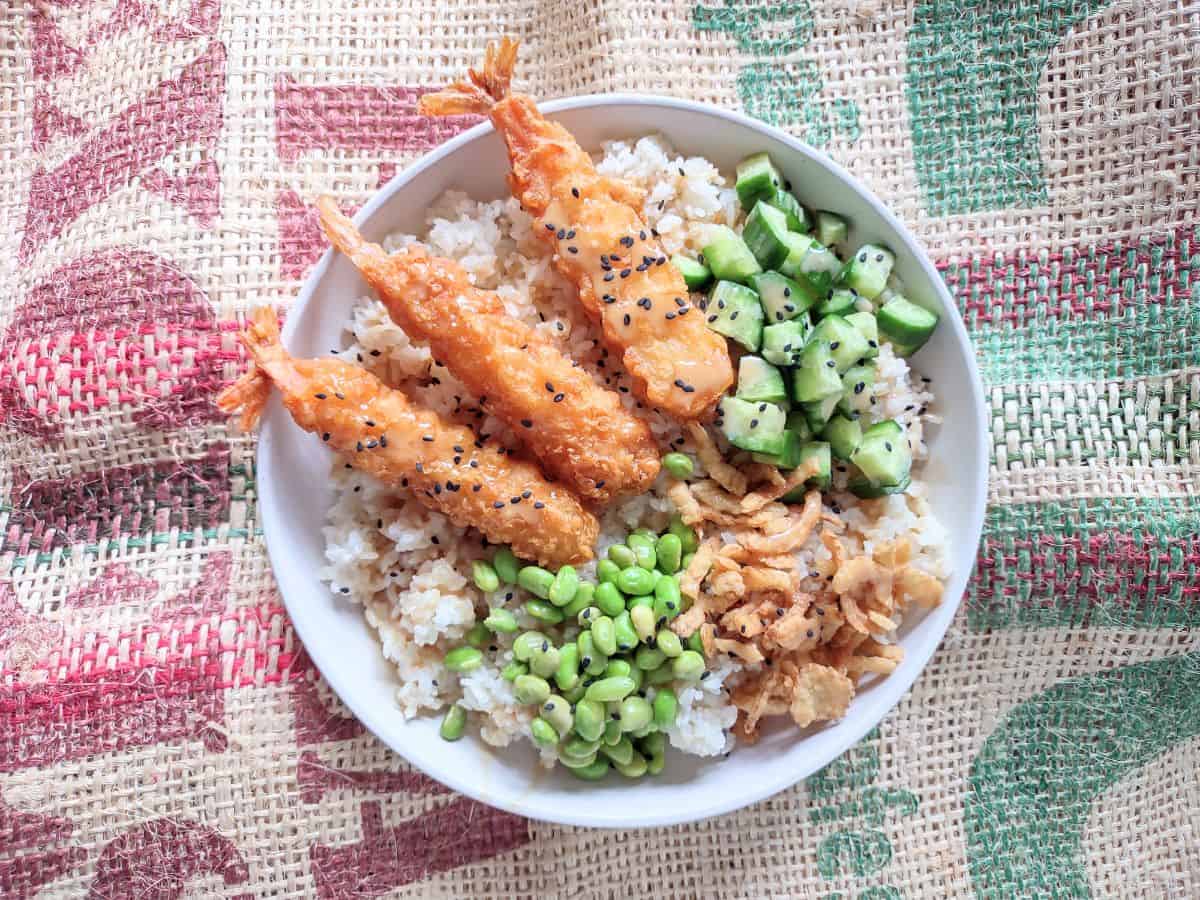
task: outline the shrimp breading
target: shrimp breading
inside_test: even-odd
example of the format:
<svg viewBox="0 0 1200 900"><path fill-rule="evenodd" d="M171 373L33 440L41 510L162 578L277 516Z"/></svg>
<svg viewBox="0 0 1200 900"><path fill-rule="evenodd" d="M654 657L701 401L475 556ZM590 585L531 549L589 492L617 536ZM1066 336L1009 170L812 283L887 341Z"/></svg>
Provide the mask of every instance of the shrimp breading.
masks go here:
<svg viewBox="0 0 1200 900"><path fill-rule="evenodd" d="M487 409L508 423L549 472L592 502L603 503L621 494L644 492L657 476L660 466L657 446L647 425L624 408L618 395L599 385L536 330L507 315L497 294L473 287L466 272L453 260L432 256L419 246L410 246L390 255L377 244L367 242L330 197L322 197L318 203L323 229L336 248L350 259L379 295L393 320L411 337L428 343L434 354L469 390L487 398Z"/></svg>
<svg viewBox="0 0 1200 900"><path fill-rule="evenodd" d="M509 544L517 556L553 566L589 560L598 534L598 521L565 486L549 483L534 464L508 455L503 448L484 445L469 428L445 421L433 411L421 407L359 366L333 358L314 360L292 358L281 344L276 316L269 308L258 309L241 337L253 361L251 370L218 397L218 407L227 412L241 411L244 425L254 426L272 384L281 392L284 406L301 428L317 434L356 468L392 485L408 488L419 503L444 514L461 527L475 526L493 543Z"/></svg>
<svg viewBox="0 0 1200 900"><path fill-rule="evenodd" d="M708 328L702 310L692 307L682 275L671 265L655 232L643 220L639 211L641 199L630 187L598 174L590 157L565 128L544 118L530 97L509 92L517 45L507 38L489 47L482 72L470 70L469 79L421 98L418 109L424 114L441 115L469 112L487 115L507 144L511 170L508 181L513 194L536 221L535 231L554 248L554 265L578 290L580 300L590 317L601 325L606 343L621 359L633 378L640 396L653 406L683 421L703 418L733 382L733 371L725 339Z"/></svg>

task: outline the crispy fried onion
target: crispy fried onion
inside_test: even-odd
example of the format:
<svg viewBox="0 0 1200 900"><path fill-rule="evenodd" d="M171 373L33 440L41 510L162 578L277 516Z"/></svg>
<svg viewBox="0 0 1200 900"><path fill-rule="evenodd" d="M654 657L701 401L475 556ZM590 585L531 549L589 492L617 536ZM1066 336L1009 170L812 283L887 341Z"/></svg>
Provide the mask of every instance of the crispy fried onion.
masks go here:
<svg viewBox="0 0 1200 900"><path fill-rule="evenodd" d="M854 684L847 676L832 667L806 661L796 662L787 659L776 668L765 668L741 680L730 697L740 713L734 730L744 739L754 741L759 720L768 716L790 714L797 727L804 728L816 721L842 717L854 695Z"/></svg>
<svg viewBox="0 0 1200 900"><path fill-rule="evenodd" d="M736 467L726 462L708 431L698 423L692 422L687 425L687 431L696 447L697 455L707 474L723 488L733 494L740 495L747 493L748 477Z"/></svg>
<svg viewBox="0 0 1200 900"><path fill-rule="evenodd" d="M933 576L908 564L911 551L906 539L875 548L873 555L845 559L844 549L836 538L823 536L837 563L831 587L838 596L841 610L850 626L865 635L888 634L899 626L893 615L915 602L927 608L941 602L942 584Z"/></svg>

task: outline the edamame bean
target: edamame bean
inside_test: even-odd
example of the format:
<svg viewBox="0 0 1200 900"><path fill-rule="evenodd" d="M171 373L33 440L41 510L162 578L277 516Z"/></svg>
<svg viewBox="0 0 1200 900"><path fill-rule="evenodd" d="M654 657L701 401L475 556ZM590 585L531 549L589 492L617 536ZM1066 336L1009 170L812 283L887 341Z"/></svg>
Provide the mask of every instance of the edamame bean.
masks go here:
<svg viewBox="0 0 1200 900"><path fill-rule="evenodd" d="M566 740L560 748L560 757L568 757L574 759L582 759L596 753L601 745L599 740L588 740L578 736Z"/></svg>
<svg viewBox="0 0 1200 900"><path fill-rule="evenodd" d="M587 741L597 740L605 733L606 721L606 714L604 706L600 702L585 698L575 703L574 720L574 732Z"/></svg>
<svg viewBox="0 0 1200 900"><path fill-rule="evenodd" d="M465 709L456 704L451 706L443 718L439 731L440 736L447 741L456 741L463 736L467 717Z"/></svg>
<svg viewBox="0 0 1200 900"><path fill-rule="evenodd" d="M653 609L654 596L650 595L643 595L641 596L629 598L626 608L632 613L632 610L640 606L644 606Z"/></svg>
<svg viewBox="0 0 1200 900"><path fill-rule="evenodd" d="M622 659L609 660L604 672L604 677L630 677L633 669L632 665L628 660Z"/></svg>
<svg viewBox="0 0 1200 900"><path fill-rule="evenodd" d="M499 577L494 567L488 562L481 560L477 560L472 563L472 572L473 580L477 588L487 594L498 590L500 583Z"/></svg>
<svg viewBox="0 0 1200 900"><path fill-rule="evenodd" d="M494 633L515 633L519 628L516 618L510 610L502 607L497 607L490 610L488 615L483 624L488 630Z"/></svg>
<svg viewBox="0 0 1200 900"><path fill-rule="evenodd" d="M592 765L599 759L598 754L594 752L586 757L577 758L566 755L559 752L559 762L569 769L573 770L586 768Z"/></svg>
<svg viewBox="0 0 1200 900"><path fill-rule="evenodd" d="M568 690L564 690L563 696L573 705L582 700L586 687L583 680L579 679L574 687Z"/></svg>
<svg viewBox="0 0 1200 900"><path fill-rule="evenodd" d="M595 602L603 613L611 617L619 614L625 607L625 600L615 583L609 582L604 582L597 587L595 593Z"/></svg>
<svg viewBox="0 0 1200 900"><path fill-rule="evenodd" d="M575 569L571 566L567 565L561 567L555 576L548 592L548 598L555 607L564 607L573 601L579 586L579 579Z"/></svg>
<svg viewBox="0 0 1200 900"><path fill-rule="evenodd" d="M618 566L623 570L636 566L637 562L636 556L633 550L624 544L615 544L610 546L607 553L608 559Z"/></svg>
<svg viewBox="0 0 1200 900"><path fill-rule="evenodd" d="M524 609L531 617L551 625L560 624L564 619L563 613L558 608L543 600L530 600L525 603Z"/></svg>
<svg viewBox="0 0 1200 900"><path fill-rule="evenodd" d="M677 579L673 576L664 576L657 584L655 590L655 602L654 609L656 618L669 620L674 618L680 614L682 597Z"/></svg>
<svg viewBox="0 0 1200 900"><path fill-rule="evenodd" d="M581 583L578 588L574 599L562 609L565 618L571 618L575 617L583 610L593 605L595 586L589 583Z"/></svg>
<svg viewBox="0 0 1200 900"><path fill-rule="evenodd" d="M644 680L647 685L658 686L674 680L674 676L669 662L653 670L646 672Z"/></svg>
<svg viewBox="0 0 1200 900"><path fill-rule="evenodd" d="M609 770L609 763L607 759L598 756L592 763L584 766L574 767L568 767L571 774L583 780L594 781L602 780L606 775Z"/></svg>
<svg viewBox="0 0 1200 900"><path fill-rule="evenodd" d="M491 639L491 634L483 623L476 623L473 627L466 632L465 639L470 646L477 648L481 648L487 645Z"/></svg>
<svg viewBox="0 0 1200 900"><path fill-rule="evenodd" d="M568 691L575 687L579 681L579 651L577 643L568 643L559 650L559 665L554 677L556 685L563 691Z"/></svg>
<svg viewBox="0 0 1200 900"><path fill-rule="evenodd" d="M622 738L623 734L621 729L619 720L615 719L610 719L606 722L602 741L607 746L612 746L618 743Z"/></svg>
<svg viewBox="0 0 1200 900"><path fill-rule="evenodd" d="M603 673L608 661L607 656L599 651L595 646L590 630L581 633L576 640L580 656L580 666L585 673L592 675L597 675Z"/></svg>
<svg viewBox="0 0 1200 900"><path fill-rule="evenodd" d="M697 681L704 672L705 664L703 656L695 651L687 650L671 661L672 671L677 679L688 681Z"/></svg>
<svg viewBox="0 0 1200 900"><path fill-rule="evenodd" d="M694 553L698 548L698 537L694 529L684 523L681 517L677 514L672 516L669 526L668 532L674 534L680 538L682 547L684 554Z"/></svg>
<svg viewBox="0 0 1200 900"><path fill-rule="evenodd" d="M456 672L468 672L480 667L483 661L483 654L476 648L468 646L462 646L449 651L442 660L447 669Z"/></svg>
<svg viewBox="0 0 1200 900"><path fill-rule="evenodd" d="M598 582L602 584L614 582L621 569L617 563L610 559L602 559L597 562L596 569Z"/></svg>
<svg viewBox="0 0 1200 900"><path fill-rule="evenodd" d="M585 692L586 699L604 702L623 699L636 689L636 685L633 679L627 676L615 676L602 678L592 683Z"/></svg>
<svg viewBox="0 0 1200 900"><path fill-rule="evenodd" d="M678 708L678 700L673 690L664 687L656 693L653 703L653 722L660 729L666 729L674 726Z"/></svg>
<svg viewBox="0 0 1200 900"><path fill-rule="evenodd" d="M547 721L540 717L535 717L530 724L530 733L536 743L542 746L552 746L557 744L559 737L554 727Z"/></svg>
<svg viewBox="0 0 1200 900"><path fill-rule="evenodd" d="M662 466L673 477L680 480L690 477L694 472L694 465L690 457L683 453L677 452L671 452L664 455L661 460Z"/></svg>
<svg viewBox="0 0 1200 900"><path fill-rule="evenodd" d="M541 677L531 674L517 676L513 684L514 695L521 704L535 704L539 705L545 702L550 695L550 688L548 683Z"/></svg>
<svg viewBox="0 0 1200 900"><path fill-rule="evenodd" d="M701 631L698 627L687 639L687 647L691 650L704 654L704 649Z"/></svg>
<svg viewBox="0 0 1200 900"><path fill-rule="evenodd" d="M668 574L673 574L679 570L682 557L682 543L677 535L667 533L658 539L656 546L657 564L661 572Z"/></svg>
<svg viewBox="0 0 1200 900"><path fill-rule="evenodd" d="M542 706L541 717L553 726L559 737L565 737L573 728L574 720L569 703L561 696L552 694Z"/></svg>
<svg viewBox="0 0 1200 900"><path fill-rule="evenodd" d="M656 539L657 535L655 531L646 526L639 526L630 533L652 539Z"/></svg>
<svg viewBox="0 0 1200 900"><path fill-rule="evenodd" d="M652 574L647 570L637 566L622 569L617 578L616 585L624 594L631 596L643 595L652 592L654 588L654 579Z"/></svg>
<svg viewBox="0 0 1200 900"><path fill-rule="evenodd" d="M545 569L538 566L531 565L523 567L519 571L517 581L519 586L543 600L547 598L555 577L554 574Z"/></svg>
<svg viewBox="0 0 1200 900"><path fill-rule="evenodd" d="M602 614L601 610L595 606L589 606L581 611L577 618L577 622L581 628L588 629L596 618L600 617Z"/></svg>
<svg viewBox="0 0 1200 900"><path fill-rule="evenodd" d="M664 663L666 656L658 647L642 646L638 650L635 656L635 662L637 667L644 671L652 671L657 669Z"/></svg>
<svg viewBox="0 0 1200 900"><path fill-rule="evenodd" d="M639 641L635 629L633 628L629 612L625 611L613 619L617 650L630 651L638 645Z"/></svg>
<svg viewBox="0 0 1200 900"><path fill-rule="evenodd" d="M627 764L630 760L635 752L632 742L628 736L622 736L616 744L612 745L603 745L599 748L601 753L615 763L622 764Z"/></svg>
<svg viewBox="0 0 1200 900"><path fill-rule="evenodd" d="M515 660L508 663L501 672L501 676L507 681L511 682L521 675L527 674L529 668L523 663Z"/></svg>
<svg viewBox="0 0 1200 900"><path fill-rule="evenodd" d="M636 732L652 722L654 714L653 707L643 698L637 695L626 697L621 703L619 718L623 732Z"/></svg>
<svg viewBox="0 0 1200 900"><path fill-rule="evenodd" d="M655 639L655 646L663 653L665 657L673 659L681 654L683 649L682 642L674 632L667 628L662 628L658 632Z"/></svg>
<svg viewBox="0 0 1200 900"><path fill-rule="evenodd" d="M591 633L593 643L597 651L607 656L611 656L616 653L617 645L613 619L607 616L601 616L592 622Z"/></svg>
<svg viewBox="0 0 1200 900"><path fill-rule="evenodd" d="M634 629L640 640L645 641L653 637L655 632L656 618L653 608L644 605L639 605L629 609L629 615Z"/></svg>
<svg viewBox="0 0 1200 900"><path fill-rule="evenodd" d="M634 752L631 756L630 762L624 763L613 763L613 767L624 777L634 779L642 777L648 772L648 762L641 754Z"/></svg>
<svg viewBox="0 0 1200 900"><path fill-rule="evenodd" d="M549 649L549 640L543 633L536 631L527 631L518 636L514 641L512 649L515 659L522 662L527 662L535 649Z"/></svg>
<svg viewBox="0 0 1200 900"><path fill-rule="evenodd" d="M635 665L631 669L629 677L633 679L635 683L635 691L640 691L642 688L644 680L645 672Z"/></svg>
<svg viewBox="0 0 1200 900"><path fill-rule="evenodd" d="M501 547L494 555L492 562L493 567L500 581L506 584L514 584L518 581L519 562L509 547Z"/></svg>
<svg viewBox="0 0 1200 900"><path fill-rule="evenodd" d="M655 543L653 539L641 534L630 534L626 541L627 545L634 553L637 565L643 569L654 570L656 563Z"/></svg>
<svg viewBox="0 0 1200 900"><path fill-rule="evenodd" d="M653 775L657 775L661 773L665 767L665 754L647 758L647 774Z"/></svg>
<svg viewBox="0 0 1200 900"><path fill-rule="evenodd" d="M557 673L560 662L560 653L558 649L552 646L544 650L536 649L529 659L529 668L532 673L543 678L549 678Z"/></svg>
<svg viewBox="0 0 1200 900"><path fill-rule="evenodd" d="M680 567L680 571L686 571L690 568L691 564L694 559L696 554L694 553L685 553L681 560Z"/></svg>

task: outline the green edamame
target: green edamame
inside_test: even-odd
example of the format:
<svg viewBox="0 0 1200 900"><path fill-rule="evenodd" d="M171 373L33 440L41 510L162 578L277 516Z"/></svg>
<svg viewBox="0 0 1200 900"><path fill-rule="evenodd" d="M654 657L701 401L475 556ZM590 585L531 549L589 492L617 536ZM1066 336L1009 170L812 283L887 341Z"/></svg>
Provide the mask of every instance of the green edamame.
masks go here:
<svg viewBox="0 0 1200 900"><path fill-rule="evenodd" d="M531 617L551 625L560 624L564 619L563 613L558 608L543 600L530 600L525 603L524 609Z"/></svg>
<svg viewBox="0 0 1200 900"><path fill-rule="evenodd" d="M630 677L633 670L633 666L628 660L622 659L614 659L609 661L604 672L604 677Z"/></svg>
<svg viewBox="0 0 1200 900"><path fill-rule="evenodd" d="M536 743L542 746L552 746L558 743L559 736L552 724L540 717L535 717L530 724L530 733Z"/></svg>
<svg viewBox="0 0 1200 900"><path fill-rule="evenodd" d="M573 705L579 702L583 698L586 686L582 678L580 677L574 687L563 691L564 698Z"/></svg>
<svg viewBox="0 0 1200 900"><path fill-rule="evenodd" d="M575 617L583 610L593 605L595 586L589 583L580 583L574 599L562 609L565 618L571 618Z"/></svg>
<svg viewBox="0 0 1200 900"><path fill-rule="evenodd" d="M652 722L654 714L651 704L641 697L636 695L627 697L621 701L619 718L623 732L635 732L645 727Z"/></svg>
<svg viewBox="0 0 1200 900"><path fill-rule="evenodd" d="M602 757L598 757L589 764L584 766L574 767L569 767L569 771L577 777L584 780L593 781L601 780L606 776L610 766L608 760Z"/></svg>
<svg viewBox="0 0 1200 900"><path fill-rule="evenodd" d="M638 746L641 752L648 757L661 756L665 754L667 743L667 739L666 735L660 732L655 732L643 738L638 742Z"/></svg>
<svg viewBox="0 0 1200 900"><path fill-rule="evenodd" d="M637 562L636 556L633 550L624 544L615 544L610 546L607 552L608 559L623 570L636 566Z"/></svg>
<svg viewBox="0 0 1200 900"><path fill-rule="evenodd" d="M701 631L698 627L687 639L687 647L691 650L704 654L704 649Z"/></svg>
<svg viewBox="0 0 1200 900"><path fill-rule="evenodd" d="M663 688L656 693L653 703L653 722L660 729L666 729L674 726L678 708L678 700L673 690Z"/></svg>
<svg viewBox="0 0 1200 900"><path fill-rule="evenodd" d="M439 731L440 736L447 741L457 741L463 736L467 717L465 709L455 704L449 708L442 721Z"/></svg>
<svg viewBox="0 0 1200 900"><path fill-rule="evenodd" d="M608 746L612 746L618 743L622 739L623 733L621 729L619 720L615 719L609 719L605 725L602 739L604 744Z"/></svg>
<svg viewBox="0 0 1200 900"><path fill-rule="evenodd" d="M644 606L648 608L653 609L654 596L650 595L641 595L641 596L629 598L626 608L632 613L632 610L640 606Z"/></svg>
<svg viewBox="0 0 1200 900"><path fill-rule="evenodd" d="M682 542L676 534L667 533L660 537L656 545L657 563L659 570L669 575L679 571L682 558Z"/></svg>
<svg viewBox="0 0 1200 900"><path fill-rule="evenodd" d="M596 618L600 617L602 613L598 606L589 606L581 611L577 617L577 622L581 628L588 629Z"/></svg>
<svg viewBox="0 0 1200 900"><path fill-rule="evenodd" d="M600 745L599 740L587 740L577 736L566 740L560 748L560 757L564 756L574 759L582 759L596 753Z"/></svg>
<svg viewBox="0 0 1200 900"><path fill-rule="evenodd" d="M493 556L492 565L500 581L509 585L517 583L520 565L517 559L509 547L501 547Z"/></svg>
<svg viewBox="0 0 1200 900"><path fill-rule="evenodd" d="M618 615L625 607L625 600L615 583L605 582L597 586L595 593L595 603L605 615L612 616Z"/></svg>
<svg viewBox="0 0 1200 900"><path fill-rule="evenodd" d="M591 766L600 758L596 751L585 757L578 758L563 754L560 750L559 757L559 762L572 771L579 769L585 769Z"/></svg>
<svg viewBox="0 0 1200 900"><path fill-rule="evenodd" d="M660 666L656 669L646 672L644 678L645 684L654 686L658 686L674 680L674 675L669 662Z"/></svg>
<svg viewBox="0 0 1200 900"><path fill-rule="evenodd" d="M656 563L655 541L651 538L637 533L628 535L626 542L627 546L633 551L638 566L647 570L654 570Z"/></svg>
<svg viewBox="0 0 1200 900"><path fill-rule="evenodd" d="M600 702L585 698L575 703L574 718L574 732L587 741L598 740L605 733L606 723L606 712L604 706Z"/></svg>
<svg viewBox="0 0 1200 900"><path fill-rule="evenodd" d="M646 671L653 671L659 668L666 661L666 656L658 647L643 646L638 649L635 655L635 661L637 668Z"/></svg>
<svg viewBox="0 0 1200 900"><path fill-rule="evenodd" d="M669 525L668 532L674 534L680 538L684 555L694 553L698 548L699 544L698 537L694 529L683 522L681 516L677 514L672 517Z"/></svg>
<svg viewBox="0 0 1200 900"><path fill-rule="evenodd" d="M655 646L668 658L673 658L677 657L682 653L683 647L681 640L674 632L667 628L663 628L658 631L655 640Z"/></svg>
<svg viewBox="0 0 1200 900"><path fill-rule="evenodd" d="M577 639L577 645L580 657L580 668L589 675L600 675L604 670L608 661L607 655L600 652L595 646L590 629L581 633Z"/></svg>
<svg viewBox="0 0 1200 900"><path fill-rule="evenodd" d="M563 691L570 691L579 681L579 651L577 643L568 643L559 650L559 663L558 668L554 676L556 685Z"/></svg>
<svg viewBox="0 0 1200 900"><path fill-rule="evenodd" d="M450 651L445 655L443 662L446 668L455 672L467 672L479 668L483 661L483 654L476 648L468 646L461 646Z"/></svg>
<svg viewBox="0 0 1200 900"><path fill-rule="evenodd" d="M473 580L477 588L485 593L490 593L499 589L500 579L494 567L488 562L481 560L475 560L472 565L472 572Z"/></svg>
<svg viewBox="0 0 1200 900"><path fill-rule="evenodd" d="M655 587L655 609L656 617L660 619L665 618L669 620L680 614L682 605L682 597L678 580L673 576L664 576Z"/></svg>
<svg viewBox="0 0 1200 900"><path fill-rule="evenodd" d="M465 636L466 642L471 646L480 649L489 644L492 635L483 623L477 623L468 630Z"/></svg>
<svg viewBox="0 0 1200 900"><path fill-rule="evenodd" d="M566 565L559 569L548 591L548 598L555 607L564 607L573 601L580 583L576 570L572 566Z"/></svg>
<svg viewBox="0 0 1200 900"><path fill-rule="evenodd" d="M514 641L512 649L515 659L522 662L527 662L536 649L544 650L549 648L550 642L546 635L537 631L527 631L518 636Z"/></svg>
<svg viewBox="0 0 1200 900"><path fill-rule="evenodd" d="M647 758L647 766L646 773L652 775L657 775L661 773L665 767L665 755L660 755Z"/></svg>
<svg viewBox="0 0 1200 900"><path fill-rule="evenodd" d="M651 607L644 605L638 605L629 610L630 620L639 639L643 641L649 640L655 634L656 620L654 611Z"/></svg>
<svg viewBox="0 0 1200 900"><path fill-rule="evenodd" d="M530 671L537 676L548 679L557 673L560 662L560 651L551 645L546 650L536 649L528 661Z"/></svg>
<svg viewBox="0 0 1200 900"><path fill-rule="evenodd" d="M630 651L638 645L639 641L637 634L631 623L630 612L624 611L613 619L617 649L621 651Z"/></svg>
<svg viewBox="0 0 1200 900"><path fill-rule="evenodd" d="M593 643L597 651L607 656L615 655L617 648L617 642L613 619L607 616L601 616L592 622L591 633Z"/></svg>
<svg viewBox="0 0 1200 900"><path fill-rule="evenodd" d="M570 705L566 699L553 693L542 706L540 717L552 725L560 738L565 736L573 729L574 719Z"/></svg>
<svg viewBox="0 0 1200 900"><path fill-rule="evenodd" d="M632 678L627 676L615 676L602 678L592 683L585 692L585 698L603 703L613 700L621 700L633 692L636 688L636 684Z"/></svg>
<svg viewBox="0 0 1200 900"><path fill-rule="evenodd" d="M657 535L655 531L646 526L639 526L630 533L652 539L656 539Z"/></svg>
<svg viewBox="0 0 1200 900"><path fill-rule="evenodd" d="M514 695L521 704L534 704L539 705L545 702L550 695L550 688L547 680L532 674L520 675L514 680L513 687Z"/></svg>
<svg viewBox="0 0 1200 900"><path fill-rule="evenodd" d="M520 629L513 612L505 608L497 607L490 610L482 625L493 633L514 633Z"/></svg>
<svg viewBox="0 0 1200 900"><path fill-rule="evenodd" d="M633 779L643 777L648 771L649 767L649 763L641 754L634 752L627 763L618 763L614 762L613 766L622 776Z"/></svg>
<svg viewBox="0 0 1200 900"><path fill-rule="evenodd" d="M622 570L617 579L616 584L622 593L631 596L644 595L652 592L654 588L654 576L648 571L636 565Z"/></svg>
<svg viewBox="0 0 1200 900"><path fill-rule="evenodd" d="M687 650L671 662L672 672L677 679L688 681L697 681L705 670L705 663L702 655L693 650Z"/></svg>
<svg viewBox="0 0 1200 900"><path fill-rule="evenodd" d="M694 553L685 553L681 560L680 569L682 571L687 571L691 566L696 554Z"/></svg>
<svg viewBox="0 0 1200 900"><path fill-rule="evenodd" d="M621 570L621 566L612 560L606 558L598 561L596 568L598 582L602 584L614 582L617 576Z"/></svg>
<svg viewBox="0 0 1200 900"><path fill-rule="evenodd" d="M663 456L661 462L663 468L673 477L680 480L686 479L694 473L694 465L690 457L680 452L670 452Z"/></svg>
<svg viewBox="0 0 1200 900"><path fill-rule="evenodd" d="M518 573L517 582L519 586L538 597L544 600L549 596L550 589L554 582L555 575L547 570L538 566L530 566L522 567Z"/></svg>
<svg viewBox="0 0 1200 900"><path fill-rule="evenodd" d="M602 745L599 749L602 754L617 764L627 764L630 760L635 752L632 742L628 736L622 736L616 744L612 745Z"/></svg>
<svg viewBox="0 0 1200 900"><path fill-rule="evenodd" d="M523 663L515 660L508 663L501 672L501 675L504 680L511 682L521 675L527 674L529 668Z"/></svg>

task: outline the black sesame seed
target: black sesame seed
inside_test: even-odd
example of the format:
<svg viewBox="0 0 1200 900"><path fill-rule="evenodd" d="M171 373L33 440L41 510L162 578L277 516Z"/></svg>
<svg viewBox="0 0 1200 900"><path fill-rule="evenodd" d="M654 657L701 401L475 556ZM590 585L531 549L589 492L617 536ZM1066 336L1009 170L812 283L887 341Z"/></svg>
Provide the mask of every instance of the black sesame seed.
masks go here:
<svg viewBox="0 0 1200 900"><path fill-rule="evenodd" d="M835 342L831 342L830 347L831 350L836 350L840 346L840 342L834 341Z"/></svg>
<svg viewBox="0 0 1200 900"><path fill-rule="evenodd" d="M323 400L327 399L327 395L323 393L318 393L316 394L315 395L316 399Z"/></svg>
<svg viewBox="0 0 1200 900"><path fill-rule="evenodd" d="M503 508L506 504L502 501L494 501L493 506L494 508L499 509Z"/></svg>
<svg viewBox="0 0 1200 900"><path fill-rule="evenodd" d="M545 504L541 501L535 501L534 508L539 510L544 508Z"/></svg>
<svg viewBox="0 0 1200 900"><path fill-rule="evenodd" d="M335 392L335 397L340 400L344 400L345 399L345 395L344 394L339 392Z"/></svg>
<svg viewBox="0 0 1200 900"><path fill-rule="evenodd" d="M544 227L549 231L553 232L556 230L556 226L550 223L546 223Z"/></svg>
<svg viewBox="0 0 1200 900"><path fill-rule="evenodd" d="M425 442L433 442L435 438L431 435L425 435L421 438Z"/></svg>
<svg viewBox="0 0 1200 900"><path fill-rule="evenodd" d="M556 239L560 240L564 239L566 234L565 229L559 229L556 234Z"/></svg>
<svg viewBox="0 0 1200 900"><path fill-rule="evenodd" d="M531 419L522 419L521 424L523 427L530 428L534 425Z"/></svg>
<svg viewBox="0 0 1200 900"><path fill-rule="evenodd" d="M575 229L571 229L567 231L566 238L569 239L573 239L576 235Z"/></svg>
<svg viewBox="0 0 1200 900"><path fill-rule="evenodd" d="M865 382L857 382L854 387L854 394L860 394L864 390L865 386Z"/></svg>
<svg viewBox="0 0 1200 900"><path fill-rule="evenodd" d="M552 402L558 403L562 402L566 395L560 392L555 395Z"/></svg>
<svg viewBox="0 0 1200 900"><path fill-rule="evenodd" d="M608 272L603 279L606 282L610 282L613 280L614 276L612 272Z"/></svg>
<svg viewBox="0 0 1200 900"><path fill-rule="evenodd" d="M833 360L828 360L826 363L827 366L833 368L831 367L836 367L836 362Z"/></svg>
<svg viewBox="0 0 1200 900"><path fill-rule="evenodd" d="M552 382L547 381L544 385L546 391L553 393L554 389Z"/></svg>
<svg viewBox="0 0 1200 900"><path fill-rule="evenodd" d="M571 190L572 195L576 198L580 198L580 193L578 187L573 187Z"/></svg>
<svg viewBox="0 0 1200 900"><path fill-rule="evenodd" d="M482 489L480 484L475 484L472 488L473 493L474 492L478 492Z"/></svg>
<svg viewBox="0 0 1200 900"><path fill-rule="evenodd" d="M623 321L626 326L631 325L631 318L630 314L626 313L623 317Z"/></svg>
<svg viewBox="0 0 1200 900"><path fill-rule="evenodd" d="M322 440L326 442L330 440L331 436L331 434L327 432L326 432L322 434Z"/></svg>
<svg viewBox="0 0 1200 900"><path fill-rule="evenodd" d="M668 320L672 320L676 317L676 313L672 312L669 312L665 314L665 318Z"/></svg>
<svg viewBox="0 0 1200 900"><path fill-rule="evenodd" d="M759 426L759 419L752 419L750 423L750 428L753 429Z"/></svg>
<svg viewBox="0 0 1200 900"><path fill-rule="evenodd" d="M628 268L621 270L620 277L623 278L628 278L632 271Z"/></svg>
<svg viewBox="0 0 1200 900"><path fill-rule="evenodd" d="M605 484L605 480L602 479L597 481L595 485L597 489L603 488Z"/></svg>
<svg viewBox="0 0 1200 900"><path fill-rule="evenodd" d="M578 252L578 248L574 246L569 246L567 249L569 253L573 254L577 254Z"/></svg>

